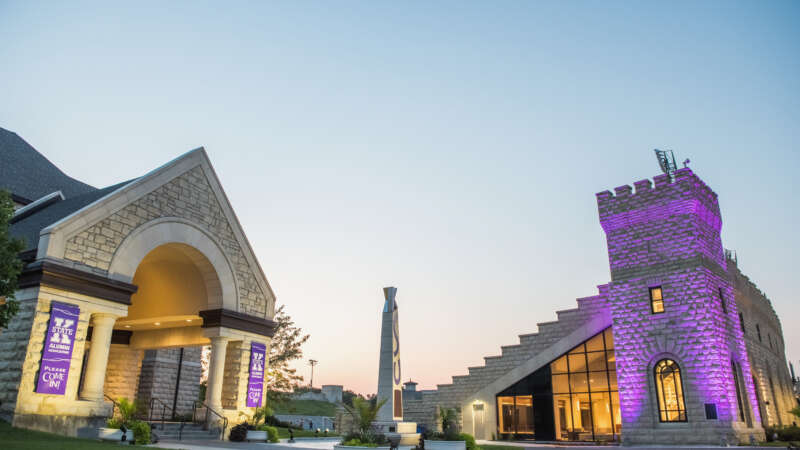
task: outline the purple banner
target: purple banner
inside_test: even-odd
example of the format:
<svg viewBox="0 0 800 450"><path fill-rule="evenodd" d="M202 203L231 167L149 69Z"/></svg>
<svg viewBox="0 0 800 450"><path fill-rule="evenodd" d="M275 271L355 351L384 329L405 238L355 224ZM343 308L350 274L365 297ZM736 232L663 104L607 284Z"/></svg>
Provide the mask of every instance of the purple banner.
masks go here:
<svg viewBox="0 0 800 450"><path fill-rule="evenodd" d="M261 405L264 387L264 380L266 349L265 344L253 342L251 345L251 354L249 372L248 393L246 407L260 407Z"/></svg>
<svg viewBox="0 0 800 450"><path fill-rule="evenodd" d="M66 387L80 310L78 306L56 302L52 302L50 318L41 361L36 392L44 394L64 395Z"/></svg>

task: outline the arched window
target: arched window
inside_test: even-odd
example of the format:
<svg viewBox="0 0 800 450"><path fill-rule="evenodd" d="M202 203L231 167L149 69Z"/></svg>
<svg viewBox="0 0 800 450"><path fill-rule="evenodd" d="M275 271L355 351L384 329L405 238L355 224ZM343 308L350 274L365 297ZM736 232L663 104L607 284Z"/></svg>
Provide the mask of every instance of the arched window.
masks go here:
<svg viewBox="0 0 800 450"><path fill-rule="evenodd" d="M662 359L654 366L654 375L659 411L659 417L661 422L686 422L686 411L680 369L676 362L670 359Z"/></svg>

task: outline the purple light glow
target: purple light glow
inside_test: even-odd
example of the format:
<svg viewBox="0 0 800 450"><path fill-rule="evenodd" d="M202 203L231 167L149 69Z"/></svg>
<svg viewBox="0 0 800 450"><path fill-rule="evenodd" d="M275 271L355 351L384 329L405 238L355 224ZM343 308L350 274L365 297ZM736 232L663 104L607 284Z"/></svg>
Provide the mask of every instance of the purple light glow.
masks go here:
<svg viewBox="0 0 800 450"><path fill-rule="evenodd" d="M647 179L636 183L636 194L627 186L615 188L616 196L607 191L597 194L600 221L607 236L610 266L614 280L608 287L606 294L612 315L614 339L617 352L617 374L624 430L651 429L658 420L652 369L661 358L672 358L680 365L688 420L692 421L705 420L704 403L716 403L719 421L738 421L738 407L731 360L740 365L749 406L745 404L745 416L752 414L753 422L761 422L743 334L738 325L738 312L735 301L727 301L727 314L723 313L719 291L728 299L734 299L734 292L726 273L727 269L720 234L722 222L716 194L687 168L675 172L674 183L665 174L655 178L655 190ZM662 286L666 312L651 314L648 289L653 286Z"/></svg>

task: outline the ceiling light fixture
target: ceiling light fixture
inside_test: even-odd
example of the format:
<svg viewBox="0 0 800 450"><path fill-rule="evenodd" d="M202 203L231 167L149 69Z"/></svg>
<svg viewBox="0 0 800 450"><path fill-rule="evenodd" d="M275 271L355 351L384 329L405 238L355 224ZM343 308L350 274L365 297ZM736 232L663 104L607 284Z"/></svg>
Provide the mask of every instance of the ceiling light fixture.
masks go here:
<svg viewBox="0 0 800 450"><path fill-rule="evenodd" d="M154 325L158 326L162 324L160 322L156 322L155 321Z"/></svg>

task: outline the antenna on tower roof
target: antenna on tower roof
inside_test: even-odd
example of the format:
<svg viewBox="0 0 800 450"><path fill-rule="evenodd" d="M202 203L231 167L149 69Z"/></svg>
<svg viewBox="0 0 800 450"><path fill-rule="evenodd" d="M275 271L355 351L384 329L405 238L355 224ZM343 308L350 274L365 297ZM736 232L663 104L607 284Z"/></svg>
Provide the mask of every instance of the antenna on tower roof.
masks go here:
<svg viewBox="0 0 800 450"><path fill-rule="evenodd" d="M663 173L669 175L672 179L674 173L677 169L674 154L672 150L664 150L654 149L660 167Z"/></svg>

